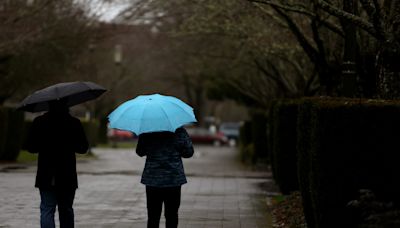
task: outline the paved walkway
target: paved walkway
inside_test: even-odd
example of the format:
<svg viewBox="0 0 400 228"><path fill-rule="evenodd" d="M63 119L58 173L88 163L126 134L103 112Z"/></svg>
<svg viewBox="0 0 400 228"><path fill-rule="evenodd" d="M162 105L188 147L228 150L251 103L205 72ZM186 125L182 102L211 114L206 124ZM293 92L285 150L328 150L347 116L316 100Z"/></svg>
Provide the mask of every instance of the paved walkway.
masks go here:
<svg viewBox="0 0 400 228"><path fill-rule="evenodd" d="M234 148L200 146L195 148L195 157L183 160L189 183L182 187L182 200L180 210L180 222L179 227L196 228L212 228L217 227L240 228L270 227L271 219L266 208L267 196L275 193L266 191L267 188L274 189L269 173L260 171L251 171L240 165L236 160L237 155ZM90 227L141 228L146 227L146 211L145 188L140 182L141 171L144 165L144 159L137 156L133 149L93 149L98 159L78 161L79 184L74 205L75 211L76 228L83 228ZM37 189L33 188L36 166L34 165L1 164L0 169L0 227L31 228L39 227L39 195ZM160 227L164 227L165 220L162 219Z"/></svg>

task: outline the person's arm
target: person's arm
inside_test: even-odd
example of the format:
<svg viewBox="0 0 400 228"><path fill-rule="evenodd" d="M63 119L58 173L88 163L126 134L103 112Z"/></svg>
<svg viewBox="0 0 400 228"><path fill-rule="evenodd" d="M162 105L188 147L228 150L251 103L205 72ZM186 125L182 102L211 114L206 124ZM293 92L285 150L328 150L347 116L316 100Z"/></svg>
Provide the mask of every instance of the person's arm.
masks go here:
<svg viewBox="0 0 400 228"><path fill-rule="evenodd" d="M181 149L180 152L181 157L185 158L189 158L193 156L194 152L194 151L191 139L187 132L184 128L178 128L176 132L178 135L178 142L180 146Z"/></svg>
<svg viewBox="0 0 400 228"><path fill-rule="evenodd" d="M136 152L138 156L142 157L147 155L145 144L145 140L146 141L144 137L146 136L141 135L143 136L139 136L138 141L136 148Z"/></svg>

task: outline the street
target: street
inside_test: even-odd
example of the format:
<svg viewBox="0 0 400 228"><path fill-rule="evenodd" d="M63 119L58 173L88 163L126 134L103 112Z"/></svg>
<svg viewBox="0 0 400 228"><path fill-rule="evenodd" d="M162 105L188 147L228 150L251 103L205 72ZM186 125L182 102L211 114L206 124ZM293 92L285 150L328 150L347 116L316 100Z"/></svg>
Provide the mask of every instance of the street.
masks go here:
<svg viewBox="0 0 400 228"><path fill-rule="evenodd" d="M200 227L207 228L220 227L237 228L270 227L271 219L267 207L268 197L276 193L265 190L274 188L269 172L263 171L255 171L240 164L236 148L226 147L196 146L194 157L183 160L188 181L182 188L182 199L179 214L179 227L195 228ZM74 204L75 214L75 223L77 228L86 227L96 227L137 228L146 227L147 212L146 207L145 186L140 183L140 176L146 159L138 157L133 149L117 149L95 148L93 152L97 159L79 159L77 165L79 184ZM31 228L39 227L39 204L40 200L38 190L34 188L36 165L6 164L0 164L0 227ZM160 227L164 227L165 221L162 216Z"/></svg>

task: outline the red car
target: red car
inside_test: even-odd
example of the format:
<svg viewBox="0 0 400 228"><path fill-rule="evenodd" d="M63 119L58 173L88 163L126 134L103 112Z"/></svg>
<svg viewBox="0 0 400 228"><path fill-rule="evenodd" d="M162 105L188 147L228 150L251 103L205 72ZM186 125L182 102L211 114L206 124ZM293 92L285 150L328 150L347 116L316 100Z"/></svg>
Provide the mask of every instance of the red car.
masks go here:
<svg viewBox="0 0 400 228"><path fill-rule="evenodd" d="M109 139L117 141L125 141L134 139L134 134L132 132L120 130L114 129L108 129L108 131L107 135Z"/></svg>
<svg viewBox="0 0 400 228"><path fill-rule="evenodd" d="M209 130L205 128L188 128L186 129L191 139L194 144L211 144L217 146L224 145L228 143L228 139L224 135L222 132L218 132L214 133Z"/></svg>

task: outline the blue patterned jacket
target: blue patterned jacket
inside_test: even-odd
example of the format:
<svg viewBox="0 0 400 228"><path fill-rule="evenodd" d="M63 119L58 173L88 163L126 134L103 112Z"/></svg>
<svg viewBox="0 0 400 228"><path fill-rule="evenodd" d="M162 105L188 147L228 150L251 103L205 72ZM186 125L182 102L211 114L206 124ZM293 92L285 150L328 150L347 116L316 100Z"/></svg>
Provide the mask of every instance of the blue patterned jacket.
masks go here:
<svg viewBox="0 0 400 228"><path fill-rule="evenodd" d="M185 129L181 127L177 129L175 133L171 132L166 132L144 133L139 136L136 152L139 156L147 156L144 170L142 176L141 183L147 186L158 187L173 187L180 186L187 183L186 177L184 171L182 160L181 158L188 158L192 157L194 152L191 140Z"/></svg>

